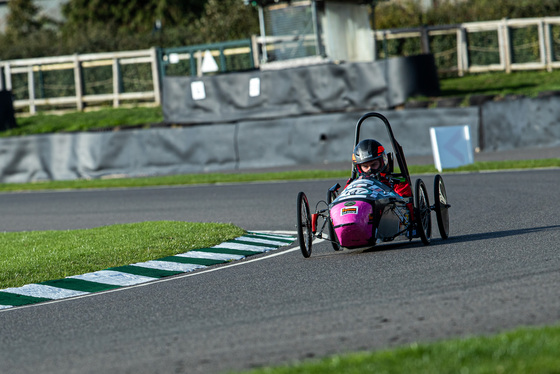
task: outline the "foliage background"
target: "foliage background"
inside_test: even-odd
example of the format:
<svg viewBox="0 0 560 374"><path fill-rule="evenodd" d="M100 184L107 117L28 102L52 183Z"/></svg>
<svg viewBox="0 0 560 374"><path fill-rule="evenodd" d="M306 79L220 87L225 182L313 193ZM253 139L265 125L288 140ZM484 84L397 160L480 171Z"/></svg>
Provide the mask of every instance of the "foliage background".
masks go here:
<svg viewBox="0 0 560 374"><path fill-rule="evenodd" d="M39 16L39 10L32 0L10 0L8 4L9 14L5 33L0 34L0 59L12 59L127 50L146 49L154 46L165 47L175 47L243 39L259 33L257 8L245 5L243 0L71 0L63 7L64 23ZM410 0L379 2L375 8L375 15L372 19L373 26L378 29L407 27L501 19L505 17L514 18L560 16L560 0L440 0L429 10L422 10L418 1Z"/></svg>
<svg viewBox="0 0 560 374"><path fill-rule="evenodd" d="M382 29L412 27L425 25L429 26L493 20L498 20L504 18L522 18L556 16L560 16L560 1L554 0L447 0L434 1L435 6L428 10L423 10L418 1L412 0L380 2L375 9L375 28Z"/></svg>
<svg viewBox="0 0 560 374"><path fill-rule="evenodd" d="M176 47L248 38L259 31L257 8L245 5L241 0L70 0L62 9L66 22L60 22L40 17L38 7L33 4L32 0L12 0L8 3L9 13L5 33L0 35L0 59L4 60L62 55L144 49L154 47Z"/></svg>

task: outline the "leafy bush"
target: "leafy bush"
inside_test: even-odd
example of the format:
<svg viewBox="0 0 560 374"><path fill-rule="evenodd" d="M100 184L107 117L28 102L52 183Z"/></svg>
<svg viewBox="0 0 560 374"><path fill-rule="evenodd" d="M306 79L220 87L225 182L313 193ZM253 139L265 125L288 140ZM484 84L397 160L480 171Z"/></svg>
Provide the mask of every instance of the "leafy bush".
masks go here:
<svg viewBox="0 0 560 374"><path fill-rule="evenodd" d="M431 25L454 24L468 22L495 20L505 18L522 18L552 16L560 16L560 3L556 0L443 0L436 6L430 9L424 10L419 6L419 2L414 0L405 0L400 2L387 2L379 3L375 10L375 28L380 29L412 27L423 25Z"/></svg>
<svg viewBox="0 0 560 374"><path fill-rule="evenodd" d="M258 18L256 8L244 5L241 0L169 0L165 2L154 0L117 1L109 2L102 0L73 0L68 2L64 10L67 21L58 23L40 18L37 7L32 6L31 0L12 0L7 5L15 16L8 19L6 32L0 35L0 59L4 60L63 55L145 49L155 46L162 47L173 47L202 44L247 38L259 32ZM155 20L160 20L161 27L156 27Z"/></svg>

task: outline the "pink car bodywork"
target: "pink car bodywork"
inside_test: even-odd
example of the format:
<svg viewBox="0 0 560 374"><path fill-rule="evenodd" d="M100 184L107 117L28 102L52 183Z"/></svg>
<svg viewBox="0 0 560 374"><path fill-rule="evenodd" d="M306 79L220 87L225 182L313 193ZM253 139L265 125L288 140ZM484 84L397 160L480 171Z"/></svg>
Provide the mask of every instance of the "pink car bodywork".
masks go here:
<svg viewBox="0 0 560 374"><path fill-rule="evenodd" d="M339 240L340 245L344 247L353 247L364 246L370 244L374 234L373 223L373 207L369 202L363 201L351 201L344 203L340 203L334 206L330 212L332 221L335 228L335 232Z"/></svg>
<svg viewBox="0 0 560 374"><path fill-rule="evenodd" d="M406 229L408 217L408 210L406 206L406 200L380 181L372 179L357 179L347 186L333 202L330 208L330 216L339 244L343 247L352 248L370 246L375 245L378 239L384 241L392 240Z"/></svg>

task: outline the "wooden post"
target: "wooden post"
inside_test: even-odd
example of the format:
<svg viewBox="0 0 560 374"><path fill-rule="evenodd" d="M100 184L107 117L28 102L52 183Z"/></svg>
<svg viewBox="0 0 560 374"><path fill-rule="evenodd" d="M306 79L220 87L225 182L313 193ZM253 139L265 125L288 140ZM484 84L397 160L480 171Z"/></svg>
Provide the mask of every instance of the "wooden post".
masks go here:
<svg viewBox="0 0 560 374"><path fill-rule="evenodd" d="M251 38L251 56L253 63L253 68L258 68L260 67L259 48L257 37L256 35L252 35Z"/></svg>
<svg viewBox="0 0 560 374"><path fill-rule="evenodd" d="M35 97L34 78L33 69L33 65L29 65L28 68L28 88L29 108L30 114L36 114Z"/></svg>
<svg viewBox="0 0 560 374"><path fill-rule="evenodd" d="M498 30L499 43L500 47L500 52L501 58L500 56L501 63L507 73L511 73L512 55L510 37L509 27L507 23L507 18L504 18L501 25Z"/></svg>
<svg viewBox="0 0 560 374"><path fill-rule="evenodd" d="M118 109L119 105L119 95L121 90L120 89L120 78L121 80L120 68L119 59L114 57L112 66L113 84L113 107Z"/></svg>
<svg viewBox="0 0 560 374"><path fill-rule="evenodd" d="M5 77L5 82L6 84L5 89L10 91L13 89L12 82L11 69L11 65L6 63L4 71Z"/></svg>
<svg viewBox="0 0 560 374"><path fill-rule="evenodd" d="M548 23L541 20L541 23L544 40L543 43L544 52L543 61L548 72L552 72L552 53L553 47L552 40L553 40L551 32L551 24ZM540 34L539 37L540 39Z"/></svg>
<svg viewBox="0 0 560 374"><path fill-rule="evenodd" d="M158 66L159 61L158 60L158 50L153 46L150 50L151 60L152 74L154 93L154 100L156 105L161 105L160 76Z"/></svg>
<svg viewBox="0 0 560 374"><path fill-rule="evenodd" d="M468 57L467 38L466 31L463 26L459 26L457 30L457 53L458 75L463 77L466 70L467 72L469 68L468 65Z"/></svg>
<svg viewBox="0 0 560 374"><path fill-rule="evenodd" d="M83 111L84 107L83 98L83 86L81 70L81 64L78 54L74 54L74 80L76 96L76 106L78 111Z"/></svg>
<svg viewBox="0 0 560 374"><path fill-rule="evenodd" d="M426 26L422 26L420 29L421 45L421 53L424 54L429 54L430 52L429 34Z"/></svg>

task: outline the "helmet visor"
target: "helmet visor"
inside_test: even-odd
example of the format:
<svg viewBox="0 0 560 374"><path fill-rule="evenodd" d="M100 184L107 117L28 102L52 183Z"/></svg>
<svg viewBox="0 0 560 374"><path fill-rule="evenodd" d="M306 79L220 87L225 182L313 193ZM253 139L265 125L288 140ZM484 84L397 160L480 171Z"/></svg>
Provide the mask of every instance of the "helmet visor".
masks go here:
<svg viewBox="0 0 560 374"><path fill-rule="evenodd" d="M361 172L362 173L366 175L373 175L378 173L382 171L385 167L385 165L384 160L382 156L378 156L372 160L367 161L358 165Z"/></svg>

